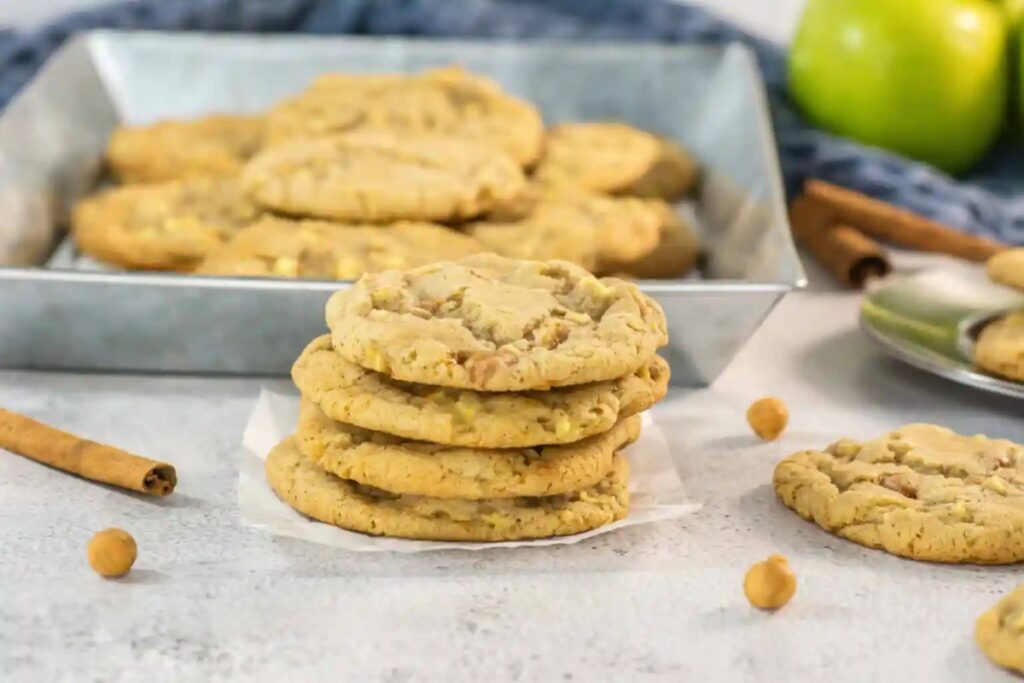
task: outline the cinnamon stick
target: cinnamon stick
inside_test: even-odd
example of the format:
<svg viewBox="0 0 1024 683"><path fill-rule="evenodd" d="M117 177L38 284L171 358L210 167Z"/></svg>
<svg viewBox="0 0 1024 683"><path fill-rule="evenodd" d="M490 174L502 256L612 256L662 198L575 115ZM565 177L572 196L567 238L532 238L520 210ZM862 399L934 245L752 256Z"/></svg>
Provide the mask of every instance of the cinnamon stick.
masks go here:
<svg viewBox="0 0 1024 683"><path fill-rule="evenodd" d="M811 179L804 184L804 197L831 213L831 222L850 225L871 236L896 244L919 250L945 254L976 262L982 262L1009 247L999 242L962 233L946 225L885 202L870 197L823 181Z"/></svg>
<svg viewBox="0 0 1024 683"><path fill-rule="evenodd" d="M804 197L798 197L791 205L790 218L794 234L799 244L803 247L834 276L848 286L860 289L871 279L883 277L891 271L891 265L885 252L879 244L850 226L830 223L831 217L826 209Z"/></svg>
<svg viewBox="0 0 1024 683"><path fill-rule="evenodd" d="M0 447L42 463L88 479L152 495L163 496L172 493L177 483L176 471L173 466L135 455L114 447L87 440L14 412L0 409Z"/></svg>

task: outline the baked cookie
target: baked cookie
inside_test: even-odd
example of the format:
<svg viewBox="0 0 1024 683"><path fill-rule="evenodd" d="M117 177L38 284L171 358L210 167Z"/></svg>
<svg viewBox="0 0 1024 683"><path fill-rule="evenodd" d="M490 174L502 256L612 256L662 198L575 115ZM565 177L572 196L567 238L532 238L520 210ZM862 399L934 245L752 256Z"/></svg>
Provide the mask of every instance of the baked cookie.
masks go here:
<svg viewBox="0 0 1024 683"><path fill-rule="evenodd" d="M661 307L632 284L612 278L598 279L573 264L559 261L519 261L483 253L460 261L434 264L407 271L390 271L365 276L351 288L333 295L327 305L326 316L336 351L352 362L404 381L485 391L524 391L614 379L632 373L648 363L657 348L667 343L666 321Z"/></svg>
<svg viewBox="0 0 1024 683"><path fill-rule="evenodd" d="M526 184L521 170L511 158L487 146L460 139L433 135L397 133L386 130L367 130L330 138L302 139L268 148L249 162L242 175L243 187L258 203L284 213L348 221L443 220L471 218L518 194Z"/></svg>
<svg viewBox="0 0 1024 683"><path fill-rule="evenodd" d="M989 259L986 265L986 270L989 278L995 282L1024 291L1024 248L1016 248L1007 250L997 254Z"/></svg>
<svg viewBox="0 0 1024 683"><path fill-rule="evenodd" d="M468 233L499 255L522 259L554 259L570 261L589 270L595 270L606 260L632 261L641 258L652 251L657 243L662 214L656 202L632 198L615 198L575 193L564 194L557 193L537 195L533 200L521 200L502 206L497 216L508 216L512 220L495 220L493 213L488 220L470 224L467 228ZM521 218L511 218L517 212Z"/></svg>
<svg viewBox="0 0 1024 683"><path fill-rule="evenodd" d="M383 128L405 133L436 133L484 143L499 149L523 166L534 163L540 153L544 130L540 114L532 105L510 96L491 80L468 72L460 67L446 67L408 75L390 74L378 75L328 74L320 76L306 92L275 107L268 116L268 136L273 142L304 137L317 137L348 132L356 129Z"/></svg>
<svg viewBox="0 0 1024 683"><path fill-rule="evenodd" d="M85 198L75 206L72 215L72 230L76 243L82 251L103 262L131 269L188 271L193 269L203 258L261 215L261 210L245 197L235 179L199 177L157 184L119 187Z"/></svg>
<svg viewBox="0 0 1024 683"><path fill-rule="evenodd" d="M365 428L410 439L463 447L514 448L571 443L608 430L621 418L646 410L667 393L669 365L656 355L636 372L614 380L544 391L515 393L485 393L402 382L347 361L334 351L328 334L312 341L292 366L292 378L302 394L332 419Z"/></svg>
<svg viewBox="0 0 1024 683"><path fill-rule="evenodd" d="M640 433L640 416L634 415L623 419L607 431L570 444L542 446L531 448L491 449L441 445L422 441L414 441L332 420L310 401L303 399L295 440L301 452L327 471L340 477L394 493L471 500L528 496L535 497L569 493L595 485L609 472L614 454L637 439Z"/></svg>
<svg viewBox="0 0 1024 683"><path fill-rule="evenodd" d="M653 135L621 123L598 122L594 123L569 123L553 127L546 136L543 155L534 172L534 178L539 182L549 185L575 187L595 192L610 192L619 191L636 183L657 161L660 150L659 140Z"/></svg>
<svg viewBox="0 0 1024 683"><path fill-rule="evenodd" d="M294 440L288 439L277 446L267 457L265 469L269 483L281 499L300 512L314 519L351 530L376 535L423 539L470 541L498 541L570 535L599 527L625 517L628 511L628 463L624 457L615 455L608 475L595 486L574 493L537 498L484 499L476 501L397 495L342 479L328 473L301 454Z"/></svg>
<svg viewBox="0 0 1024 683"><path fill-rule="evenodd" d="M160 122L145 126L116 128L111 136L106 151L106 161L113 173L123 182L154 182L199 176L229 176L238 174L245 162L261 147L265 120L259 116L229 115L212 115L194 120Z"/></svg>
<svg viewBox="0 0 1024 683"><path fill-rule="evenodd" d="M612 259L604 259L599 266L600 272L616 275L620 274L641 279L667 279L680 277L686 274L695 266L700 254L700 244L694 232L684 218L673 207L662 203L660 211L661 217L658 242L654 249L646 255L631 261Z"/></svg>
<svg viewBox="0 0 1024 683"><path fill-rule="evenodd" d="M991 661L1003 667L1024 675L1024 585L1020 585L991 609L980 616L976 623L975 638L980 648Z"/></svg>
<svg viewBox="0 0 1024 683"><path fill-rule="evenodd" d="M1009 441L977 436L963 436L938 425L916 424L902 427L878 439L862 443L848 439L838 441L824 451L802 451L783 460L774 471L775 490L786 505L823 528L855 542L915 560L954 563L1006 564L1024 560L1024 447Z"/></svg>
<svg viewBox="0 0 1024 683"><path fill-rule="evenodd" d="M664 138L659 138L659 149L657 157L652 164L636 182L622 190L623 194L640 197L661 199L671 201L679 200L692 193L698 178L698 167L696 162L688 152L676 143Z"/></svg>
<svg viewBox="0 0 1024 683"><path fill-rule="evenodd" d="M468 236L439 225L427 223L401 222L385 226L350 224L310 220L291 220L273 217L266 217L237 233L232 240L211 252L195 271L201 274L235 276L300 278L328 280L356 279L364 273L397 268L406 268L486 251L483 246Z"/></svg>
<svg viewBox="0 0 1024 683"><path fill-rule="evenodd" d="M974 360L978 367L988 373L1016 381L1024 382L1024 308L985 325L977 339L974 352Z"/></svg>

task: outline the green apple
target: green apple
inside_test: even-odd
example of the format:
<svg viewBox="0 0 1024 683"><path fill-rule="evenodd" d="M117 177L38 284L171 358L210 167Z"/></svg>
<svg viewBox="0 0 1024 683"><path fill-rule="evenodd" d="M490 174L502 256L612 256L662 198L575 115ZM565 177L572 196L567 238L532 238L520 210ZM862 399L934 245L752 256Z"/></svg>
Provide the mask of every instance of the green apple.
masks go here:
<svg viewBox="0 0 1024 683"><path fill-rule="evenodd" d="M789 59L790 90L794 99L813 122L827 130L919 159L954 173L966 170L983 155L1000 132L1006 117L1008 21L1003 7L989 0L809 0L794 40Z"/></svg>

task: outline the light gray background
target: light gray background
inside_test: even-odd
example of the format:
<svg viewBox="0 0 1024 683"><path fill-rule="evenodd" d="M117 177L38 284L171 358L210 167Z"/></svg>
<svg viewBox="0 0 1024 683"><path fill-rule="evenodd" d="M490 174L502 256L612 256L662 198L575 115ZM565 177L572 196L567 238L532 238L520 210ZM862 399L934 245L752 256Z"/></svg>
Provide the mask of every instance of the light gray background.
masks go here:
<svg viewBox="0 0 1024 683"><path fill-rule="evenodd" d="M790 34L805 0L697 0L697 4L708 5L723 15L732 17L750 29L778 40L785 40ZM99 4L93 0L7 0L0 3L0 24L27 27L67 11L85 8Z"/></svg>

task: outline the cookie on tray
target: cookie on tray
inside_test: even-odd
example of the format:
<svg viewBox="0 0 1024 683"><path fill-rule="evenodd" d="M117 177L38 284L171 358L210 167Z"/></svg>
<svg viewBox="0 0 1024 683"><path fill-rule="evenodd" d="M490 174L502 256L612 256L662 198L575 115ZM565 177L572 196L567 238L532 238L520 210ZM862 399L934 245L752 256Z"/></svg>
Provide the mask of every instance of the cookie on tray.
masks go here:
<svg viewBox="0 0 1024 683"><path fill-rule="evenodd" d="M198 176L228 176L237 174L248 159L258 151L263 141L264 119L259 116L231 115L212 115L193 120L166 121L144 126L117 128L111 135L106 152L106 161L115 176L125 183L156 182Z"/></svg>
<svg viewBox="0 0 1024 683"><path fill-rule="evenodd" d="M246 166L242 178L244 188L259 203L273 210L288 214L346 221L384 222L398 220L460 220L474 217L522 192L525 182L519 166L509 157L488 146L461 139L427 134L398 133L388 130L366 130L329 138L301 139L271 147L258 155Z"/></svg>
<svg viewBox="0 0 1024 683"><path fill-rule="evenodd" d="M648 133L624 124L609 122L561 124L550 129L545 139L543 154L534 171L533 177L539 182L549 185L574 187L594 192L610 192L621 191L639 181L657 161L661 148L658 138Z"/></svg>
<svg viewBox="0 0 1024 683"><path fill-rule="evenodd" d="M300 452L294 439L290 438L277 446L267 457L265 468L270 485L282 500L308 517L350 530L369 534L419 539L466 541L497 541L540 538L575 534L609 524L626 516L629 504L627 460L621 456L615 456L606 477L592 487L573 493L544 497L461 500L395 494L340 478L325 471Z"/></svg>
<svg viewBox="0 0 1024 683"><path fill-rule="evenodd" d="M1024 291L1024 248L1018 248L1004 251L993 256L987 261L986 268L989 278L995 282L1001 284Z"/></svg>
<svg viewBox="0 0 1024 683"><path fill-rule="evenodd" d="M600 266L600 271L612 275L623 275L634 278L645 279L668 279L682 277L692 270L697 263L700 253L700 245L699 240L687 221L673 207L662 203L660 211L661 219L657 245L646 255L634 260L605 259Z"/></svg>
<svg viewBox="0 0 1024 683"><path fill-rule="evenodd" d="M906 425L873 441L840 440L823 451L802 451L786 458L775 468L774 489L787 506L825 529L860 544L912 559L948 563L1004 564L1024 561L1024 447L1009 441L978 436L962 436L946 428L927 424Z"/></svg>
<svg viewBox="0 0 1024 683"><path fill-rule="evenodd" d="M1024 309L1008 314L984 326L975 344L974 357L976 365L985 372L1014 381L1024 382Z"/></svg>
<svg viewBox="0 0 1024 683"><path fill-rule="evenodd" d="M975 639L982 652L995 664L1024 675L1024 585L1020 585L992 608L980 616L976 623Z"/></svg>
<svg viewBox="0 0 1024 683"><path fill-rule="evenodd" d="M366 275L350 289L334 294L328 302L326 316L336 351L352 362L403 381L489 391L523 391L609 380L628 375L648 363L657 348L667 343L666 321L661 307L632 284L613 278L598 279L576 265L560 261L521 261L483 253L457 261L430 265L404 272L394 271Z"/></svg>
<svg viewBox="0 0 1024 683"><path fill-rule="evenodd" d="M317 78L308 90L272 109L268 117L268 137L275 142L305 137L319 137L368 128L384 128L406 133L434 133L454 136L495 147L523 166L531 165L539 157L543 136L543 122L535 107L506 93L490 79L470 73L461 67L446 67L409 75L391 74L378 75L326 74Z"/></svg>
<svg viewBox="0 0 1024 683"><path fill-rule="evenodd" d="M402 382L347 361L334 351L328 334L312 341L293 365L292 377L300 392L332 419L405 438L463 447L506 448L569 443L610 430L620 419L645 410L666 395L669 377L669 364L655 355L636 372L614 380L536 392L509 392L487 393Z"/></svg>
<svg viewBox="0 0 1024 683"><path fill-rule="evenodd" d="M622 190L623 194L640 197L662 199L668 201L679 200L691 194L698 180L698 166L691 154L677 144L665 138L659 138L659 152L653 163L637 181Z"/></svg>
<svg viewBox="0 0 1024 683"><path fill-rule="evenodd" d="M342 478L400 494L471 500L528 496L536 497L569 493L596 485L610 470L614 454L638 438L640 431L640 417L635 415L622 419L609 430L574 443L526 448L491 449L444 445L423 441L414 441L382 432L373 431L330 419L310 401L303 400L295 439L300 451L325 470Z"/></svg>
<svg viewBox="0 0 1024 683"><path fill-rule="evenodd" d="M388 225L351 224L312 220L292 220L274 217L265 217L237 233L232 240L211 252L195 271L200 274L232 276L296 278L330 280L356 279L364 273L397 268L407 268L485 251L484 247L470 237L445 227L431 223L401 222Z"/></svg>
<svg viewBox="0 0 1024 683"><path fill-rule="evenodd" d="M258 219L262 211L244 195L236 179L200 177L157 184L118 187L83 199L72 210L72 232L77 245L83 252L105 263L130 269L191 271L208 253L215 250L238 232Z"/></svg>

